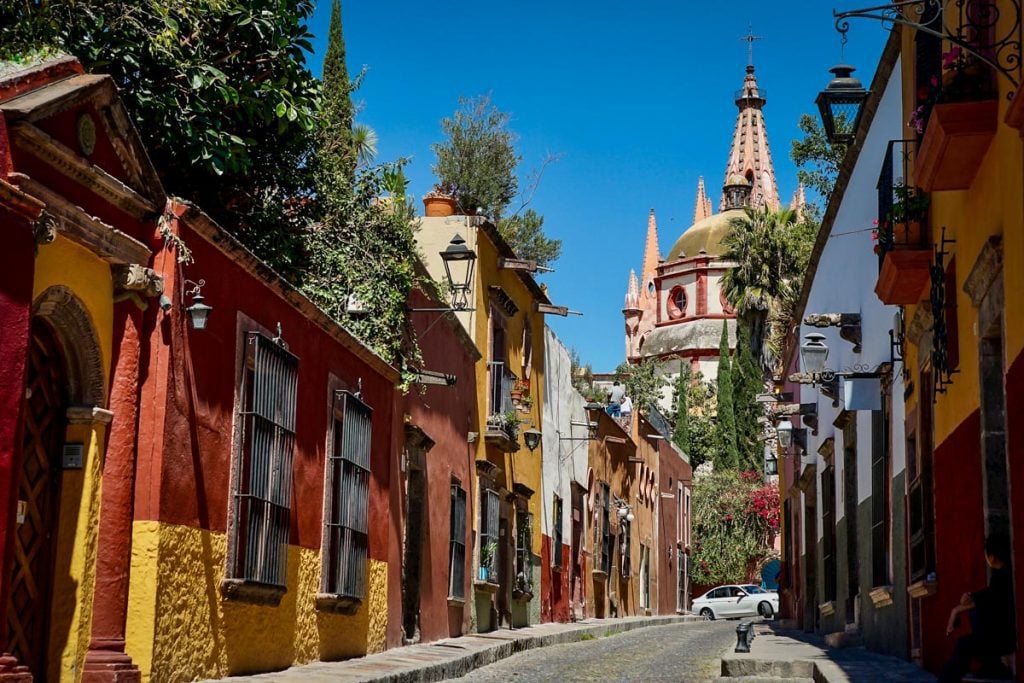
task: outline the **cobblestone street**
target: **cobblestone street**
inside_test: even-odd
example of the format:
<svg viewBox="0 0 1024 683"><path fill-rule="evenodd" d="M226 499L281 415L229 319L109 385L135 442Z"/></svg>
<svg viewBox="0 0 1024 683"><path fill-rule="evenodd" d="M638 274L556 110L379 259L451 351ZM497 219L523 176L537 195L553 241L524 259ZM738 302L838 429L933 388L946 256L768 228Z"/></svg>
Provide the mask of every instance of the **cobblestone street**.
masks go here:
<svg viewBox="0 0 1024 683"><path fill-rule="evenodd" d="M472 672L460 680L485 682L508 681L644 681L661 680L684 681L709 681L719 677L719 656L735 642L735 620L681 624L642 629L615 636L537 649L521 653L499 662Z"/></svg>

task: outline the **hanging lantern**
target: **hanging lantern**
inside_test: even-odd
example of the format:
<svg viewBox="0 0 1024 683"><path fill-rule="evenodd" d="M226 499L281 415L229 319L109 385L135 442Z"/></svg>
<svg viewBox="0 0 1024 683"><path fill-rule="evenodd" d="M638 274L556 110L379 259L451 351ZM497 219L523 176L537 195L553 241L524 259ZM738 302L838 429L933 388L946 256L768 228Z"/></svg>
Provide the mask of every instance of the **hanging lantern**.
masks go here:
<svg viewBox="0 0 1024 683"><path fill-rule="evenodd" d="M849 144L854 140L865 101L869 94L858 79L851 75L855 68L848 65L837 65L828 70L835 75L825 89L820 92L816 100L826 136L831 144Z"/></svg>

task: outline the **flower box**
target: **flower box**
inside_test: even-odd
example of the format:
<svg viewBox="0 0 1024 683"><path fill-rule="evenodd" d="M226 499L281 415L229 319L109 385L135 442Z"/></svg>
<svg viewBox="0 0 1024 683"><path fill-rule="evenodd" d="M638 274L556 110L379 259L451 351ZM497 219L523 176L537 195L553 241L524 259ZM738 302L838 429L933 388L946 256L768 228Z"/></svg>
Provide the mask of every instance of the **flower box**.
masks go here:
<svg viewBox="0 0 1024 683"><path fill-rule="evenodd" d="M998 104L996 100L936 104L931 113L915 162L915 178L917 185L927 192L947 190L960 190L969 188L996 132Z"/></svg>
<svg viewBox="0 0 1024 683"><path fill-rule="evenodd" d="M918 249L898 249L886 252L875 288L876 294L883 303L893 305L906 305L918 303L930 280L930 268L932 253L930 249L922 248Z"/></svg>

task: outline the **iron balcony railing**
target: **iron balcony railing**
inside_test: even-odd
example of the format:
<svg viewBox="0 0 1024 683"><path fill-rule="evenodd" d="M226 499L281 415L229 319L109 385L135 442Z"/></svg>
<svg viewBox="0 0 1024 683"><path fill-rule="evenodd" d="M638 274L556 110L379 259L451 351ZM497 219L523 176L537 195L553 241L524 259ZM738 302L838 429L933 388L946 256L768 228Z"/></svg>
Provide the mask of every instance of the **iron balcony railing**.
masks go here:
<svg viewBox="0 0 1024 683"><path fill-rule="evenodd" d="M915 218L914 214L924 211L922 202L924 197L922 191L908 182L912 172L918 143L914 139L889 140L877 183L878 203L877 234L880 269L886 254L896 248L911 248L924 247L927 243L926 219L923 213Z"/></svg>
<svg viewBox="0 0 1024 683"><path fill-rule="evenodd" d="M505 415L514 410L514 406L512 398L512 392L517 376L510 371L506 363L502 361L491 361L488 363L489 369L489 417L496 418ZM500 425L501 421L492 420Z"/></svg>

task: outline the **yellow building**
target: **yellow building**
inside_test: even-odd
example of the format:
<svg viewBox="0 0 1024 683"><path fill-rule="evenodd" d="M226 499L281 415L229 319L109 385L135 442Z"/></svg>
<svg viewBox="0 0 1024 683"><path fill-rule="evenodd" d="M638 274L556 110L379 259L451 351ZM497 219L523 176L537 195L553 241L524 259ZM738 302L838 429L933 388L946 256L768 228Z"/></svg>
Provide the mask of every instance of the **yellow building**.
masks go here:
<svg viewBox="0 0 1024 683"><path fill-rule="evenodd" d="M544 316L547 312L565 315L565 310L552 306L547 296L531 275L532 264L519 259L491 223L482 217L447 215L422 217L416 239L432 276L438 281L447 282L446 265L451 270L453 283L464 285L452 293L458 317L484 355L475 365L479 423L473 430L471 447L475 449L476 479L472 508L475 528L473 610L476 630L485 631L502 626L519 626L540 621L540 603L541 512L540 487L542 453L539 438L544 390ZM445 262L440 253L450 248L471 250L476 259Z"/></svg>
<svg viewBox="0 0 1024 683"><path fill-rule="evenodd" d="M904 139L892 143L880 177L881 266L876 292L885 303L903 304L908 500L908 556L911 656L935 672L949 656L954 640L944 635L948 613L965 592L980 589L987 581L983 547L985 536L1010 536L1015 567L1024 566L1024 338L1024 299L1015 295L1024 289L1024 172L1021 137L1024 114L1021 61L1021 8L1016 0L963 3L944 2L928 6L923 15L907 15L902 37ZM1024 634L1024 610L1017 608L1018 653ZM1017 569L1016 592L1024 596L1024 573Z"/></svg>

